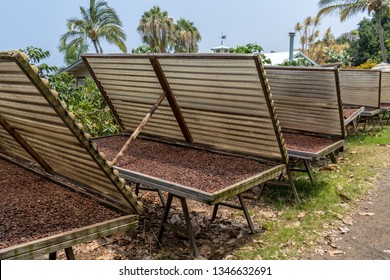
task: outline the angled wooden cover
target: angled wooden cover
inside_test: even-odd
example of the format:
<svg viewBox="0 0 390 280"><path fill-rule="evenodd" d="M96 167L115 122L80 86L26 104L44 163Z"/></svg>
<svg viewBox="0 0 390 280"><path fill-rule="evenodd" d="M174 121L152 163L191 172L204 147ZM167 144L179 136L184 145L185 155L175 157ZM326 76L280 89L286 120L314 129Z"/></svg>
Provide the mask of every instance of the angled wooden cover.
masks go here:
<svg viewBox="0 0 390 280"><path fill-rule="evenodd" d="M184 141L236 152L285 162L287 158L280 133L280 129L273 111L273 106L269 96L268 83L264 77L263 68L259 55L212 55L198 54L184 55L180 54L156 55L128 55L84 55L83 59L102 91L125 131L131 132L136 128L152 106L163 92L167 92L173 96L173 101L164 103L159 107L145 127L142 133L149 136L168 137L176 141ZM172 103L177 105L176 112Z"/></svg>
<svg viewBox="0 0 390 280"><path fill-rule="evenodd" d="M381 103L386 104L390 104L390 72L382 71L381 76Z"/></svg>
<svg viewBox="0 0 390 280"><path fill-rule="evenodd" d="M66 105L58 99L58 93L49 89L48 82L38 76L38 69L27 62L27 56L17 51L0 52L0 152L10 156L16 156L26 161L40 166L48 173L62 177L84 188L93 193L101 195L110 201L119 204L127 209L138 212L142 210L142 205L136 199L135 195L129 191L123 179L119 178L114 170L92 145L89 135L83 132L80 124L75 123L73 115L65 109Z"/></svg>
<svg viewBox="0 0 390 280"><path fill-rule="evenodd" d="M338 84L339 78L337 68L301 67L281 67L265 66L266 75L270 85L271 94L274 101L278 118L281 124L282 129L287 129L327 135L343 138L345 137L341 98L340 89Z"/></svg>
<svg viewBox="0 0 390 280"><path fill-rule="evenodd" d="M380 78L381 72L378 70L340 70L340 83L343 101L344 104L351 105L379 108L380 104Z"/></svg>

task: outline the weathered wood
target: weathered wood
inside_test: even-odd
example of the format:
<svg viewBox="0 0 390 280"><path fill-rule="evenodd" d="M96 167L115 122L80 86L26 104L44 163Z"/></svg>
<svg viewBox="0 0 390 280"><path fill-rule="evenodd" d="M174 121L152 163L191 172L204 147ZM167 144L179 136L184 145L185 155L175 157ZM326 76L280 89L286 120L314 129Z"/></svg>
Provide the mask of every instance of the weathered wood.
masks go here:
<svg viewBox="0 0 390 280"><path fill-rule="evenodd" d="M81 243L86 242L112 234L121 231L127 231L137 226L138 222L135 215L128 215L122 217L103 222L66 232L43 238L30 242L13 246L0 250L0 259L28 259L40 256L61 250L62 249L68 248Z"/></svg>
<svg viewBox="0 0 390 280"><path fill-rule="evenodd" d="M23 149L29 153L31 157L35 159L38 164L48 172L51 173L53 172L53 168L40 156L24 138L8 123L4 117L0 114L0 124L20 145Z"/></svg>
<svg viewBox="0 0 390 280"><path fill-rule="evenodd" d="M258 70L253 60L253 55L236 55L230 56L162 54L134 55L85 55L93 70L99 64L97 77L103 86L126 127L126 132L131 132L136 128L151 106L158 87L162 87L157 75L152 66L150 60L159 62L160 80L167 85L172 93L193 139L194 143L234 151L244 154L257 155L282 161L272 122L259 77ZM157 111L142 131L140 135L169 138L176 141L185 142L182 131L178 129L177 120L172 113L170 107L163 102ZM137 65L142 67L137 73ZM150 70L147 66L146 62L150 64Z"/></svg>
<svg viewBox="0 0 390 280"><path fill-rule="evenodd" d="M184 118L178 105L168 82L157 58L151 56L150 61L152 66L154 70L162 88L166 95L166 97L177 121L183 134L183 135L187 142L191 143L195 142L194 141L188 128Z"/></svg>
<svg viewBox="0 0 390 280"><path fill-rule="evenodd" d="M95 190L99 195L111 200L114 196L120 205L126 203L130 206L128 211L140 212L142 208L141 204L136 201L135 195L131 193L124 187L124 182L113 171L107 160L103 159L91 144L89 135L83 131L81 126L74 121L75 115L66 110L64 103L58 99L58 93L50 89L46 80L40 78L36 69L29 64L26 56L16 51L1 54L0 66L5 63L14 65L12 72L0 71L0 79L8 83L0 83L0 109L7 118L8 123L23 137L43 160L51 166L52 170L68 180L79 183L83 186L88 186L88 191ZM30 156L26 156L23 148L9 143L9 138L0 138L0 146L11 154L19 156L31 162Z"/></svg>
<svg viewBox="0 0 390 280"><path fill-rule="evenodd" d="M134 131L133 133L112 161L112 164L115 165L118 161L123 155L123 154L128 148L132 141L134 141L142 130L153 114L161 103L166 97L166 93L164 92L159 98L139 125Z"/></svg>

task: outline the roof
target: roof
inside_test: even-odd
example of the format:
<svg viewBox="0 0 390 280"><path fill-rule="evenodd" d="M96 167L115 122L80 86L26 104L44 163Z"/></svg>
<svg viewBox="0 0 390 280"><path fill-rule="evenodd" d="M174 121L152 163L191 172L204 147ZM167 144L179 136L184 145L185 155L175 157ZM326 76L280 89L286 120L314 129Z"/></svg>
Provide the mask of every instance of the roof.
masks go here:
<svg viewBox="0 0 390 280"><path fill-rule="evenodd" d="M273 52L269 53L264 53L265 56L271 60L271 65L279 65L283 63L284 62L289 60L289 52ZM293 54L294 60L301 58L305 59L306 60L313 65L317 65L317 63L311 59L301 51L294 51Z"/></svg>
<svg viewBox="0 0 390 280"><path fill-rule="evenodd" d="M80 71L78 70L85 69L85 67L84 63L82 59L79 59L79 60L65 68L60 70L59 73L66 72L71 72L69 73Z"/></svg>
<svg viewBox="0 0 390 280"><path fill-rule="evenodd" d="M216 47L210 49L213 50L228 50L231 48L223 45Z"/></svg>
<svg viewBox="0 0 390 280"><path fill-rule="evenodd" d="M113 169L112 164L106 160L103 154L99 154L96 147L91 143L91 136L84 131L81 124L75 122L75 116L66 109L66 104L59 99L56 91L50 89L48 81L39 77L37 67L29 65L27 55L18 51L0 52L0 154L13 158L17 158L27 166L36 166L45 171L48 176L54 176L71 183L94 195L104 198L112 203L117 203L129 211L138 212L142 211L142 205L128 188L124 179L118 177L118 173Z"/></svg>

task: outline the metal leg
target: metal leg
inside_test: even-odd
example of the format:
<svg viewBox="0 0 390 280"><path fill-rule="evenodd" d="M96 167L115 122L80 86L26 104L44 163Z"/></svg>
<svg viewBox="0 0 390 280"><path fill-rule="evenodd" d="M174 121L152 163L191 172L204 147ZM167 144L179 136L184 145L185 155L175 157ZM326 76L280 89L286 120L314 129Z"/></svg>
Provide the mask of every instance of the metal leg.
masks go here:
<svg viewBox="0 0 390 280"><path fill-rule="evenodd" d="M263 192L266 185L266 183L263 183L259 185L259 194L257 198L257 200L259 200ZM283 178L279 177L278 181L282 181L280 180Z"/></svg>
<svg viewBox="0 0 390 280"><path fill-rule="evenodd" d="M300 203L300 199L294 183L292 175L290 171L288 171L287 174L289 179L289 183L292 191L294 195L295 199L297 203Z"/></svg>
<svg viewBox="0 0 390 280"><path fill-rule="evenodd" d="M195 235L193 229L190 216L189 217L189 212L188 207L186 201L186 199L182 197L178 197L181 203L182 208L185 220L188 233L189 239L192 249L194 258L198 257L199 254L195 239Z"/></svg>
<svg viewBox="0 0 390 280"><path fill-rule="evenodd" d="M246 204L241 195L242 194L239 194L237 195L241 205L241 207L243 211L248 224L252 234L255 234L256 232L255 228L251 219L250 215L246 206Z"/></svg>
<svg viewBox="0 0 390 280"><path fill-rule="evenodd" d="M68 260L75 260L74 252L73 251L72 247L68 247L70 248L65 248L65 253Z"/></svg>
<svg viewBox="0 0 390 280"><path fill-rule="evenodd" d="M307 159L304 159L303 162L309 177L312 184L313 184L313 178L311 172L309 163Z"/></svg>
<svg viewBox="0 0 390 280"><path fill-rule="evenodd" d="M173 195L169 193L165 208L163 219L161 223L158 235L158 242L162 243L161 242L163 234L165 228L164 223L166 223L171 206L173 197Z"/></svg>
<svg viewBox="0 0 390 280"><path fill-rule="evenodd" d="M51 252L53 253L49 253L49 260L56 260L57 258L57 252Z"/></svg>
<svg viewBox="0 0 390 280"><path fill-rule="evenodd" d="M158 189L157 191L160 198L161 202L164 208L166 205L165 198L161 191Z"/></svg>
<svg viewBox="0 0 390 280"><path fill-rule="evenodd" d="M332 152L329 154L330 160L331 158L332 163L336 164L337 163L337 159L334 152Z"/></svg>
<svg viewBox="0 0 390 280"><path fill-rule="evenodd" d="M210 221L210 223L214 222L216 218L217 213L219 206L219 204L215 204L217 205L214 205L212 217Z"/></svg>

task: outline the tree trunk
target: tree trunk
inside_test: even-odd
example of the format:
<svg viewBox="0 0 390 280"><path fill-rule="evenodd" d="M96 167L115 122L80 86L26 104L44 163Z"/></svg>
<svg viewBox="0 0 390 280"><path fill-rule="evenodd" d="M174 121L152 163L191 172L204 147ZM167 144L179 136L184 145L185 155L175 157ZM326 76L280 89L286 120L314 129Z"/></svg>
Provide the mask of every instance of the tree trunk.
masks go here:
<svg viewBox="0 0 390 280"><path fill-rule="evenodd" d="M382 60L384 63L388 63L387 58L387 51L384 40L383 28L381 22L381 15L379 10L377 11L375 11L376 21L377 19L377 25L379 37L380 44L382 56Z"/></svg>
<svg viewBox="0 0 390 280"><path fill-rule="evenodd" d="M100 54L98 53L100 53L98 48L97 41L96 40L92 40L93 44L95 48L96 53Z"/></svg>

